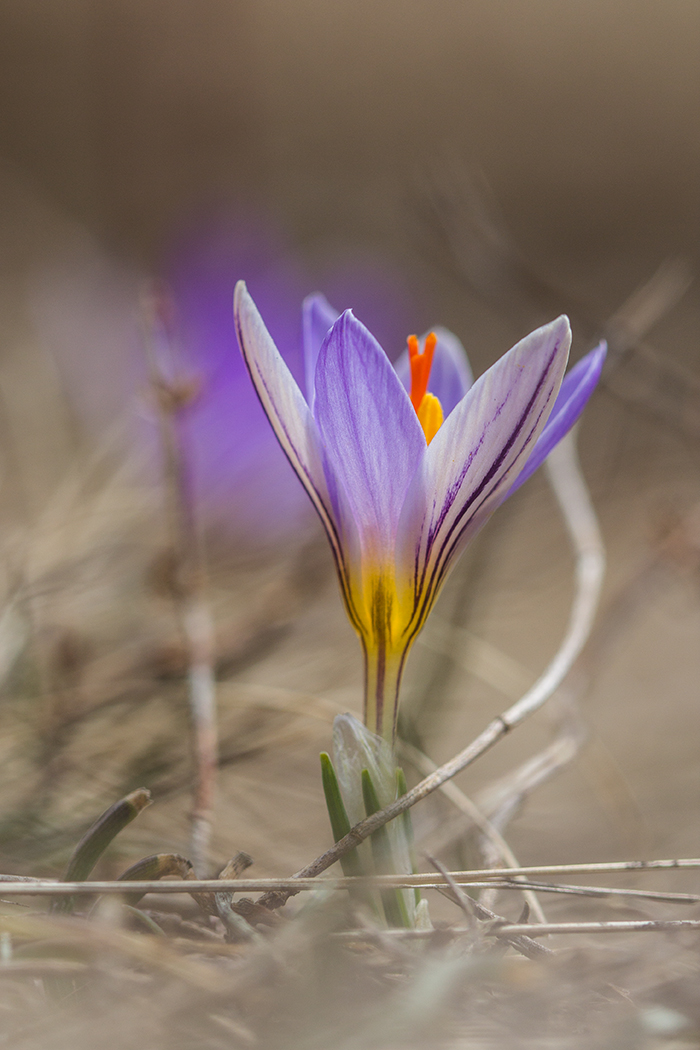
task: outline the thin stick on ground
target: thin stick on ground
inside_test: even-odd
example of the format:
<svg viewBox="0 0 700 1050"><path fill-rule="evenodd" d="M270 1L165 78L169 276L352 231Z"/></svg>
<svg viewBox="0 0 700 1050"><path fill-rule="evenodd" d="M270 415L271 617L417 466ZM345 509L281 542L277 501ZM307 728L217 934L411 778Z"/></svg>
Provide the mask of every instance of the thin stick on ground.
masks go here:
<svg viewBox="0 0 700 1050"><path fill-rule="evenodd" d="M531 937L560 934L651 932L649 931L666 932L688 930L700 930L700 919L675 919L671 920L634 920L550 923L542 924L507 924L495 931L497 936L509 938L520 935Z"/></svg>
<svg viewBox="0 0 700 1050"><path fill-rule="evenodd" d="M475 937L478 936L478 930L477 913L474 900L453 880L450 872L434 857L426 855L426 858L433 867L442 875L456 902L463 912L472 931Z"/></svg>
<svg viewBox="0 0 700 1050"><path fill-rule="evenodd" d="M533 891L602 899L609 897L618 897L688 905L700 903L700 895L658 891L650 891L633 888L615 887L599 887L510 880L498 882L494 879L482 882L470 882L462 885L467 885L471 888L479 888L491 886L507 890L520 890L524 885Z"/></svg>
<svg viewBox="0 0 700 1050"><path fill-rule="evenodd" d="M436 877L434 873L427 872L408 875L376 875L364 877L329 877L319 881L316 877L210 879L170 880L96 881L67 883L55 880L0 874L0 895L25 896L42 896L80 894L166 893L217 892L284 892L289 890L290 895L303 891L313 891L320 887L342 890L371 885L380 888L409 888L413 887L436 888L444 885L444 879ZM475 869L449 872L458 885L469 885L491 880L506 881L517 876L554 876L578 874L642 873L673 870L700 870L700 857L528 866L513 868ZM522 889L519 884L513 883L513 888Z"/></svg>
<svg viewBox="0 0 700 1050"><path fill-rule="evenodd" d="M173 359L161 361L163 354L172 359L172 347L167 316L169 305L163 296L153 295L144 299L144 311L148 319L147 342L152 385L158 410L164 461L171 564L165 567L169 585L184 643L195 769L195 783L192 816L190 853L195 872L207 871L218 758L218 741L214 668L214 634L211 616L204 595L205 568L201 538L195 517L186 444L183 433L183 415L197 395L197 384L176 376Z"/></svg>
<svg viewBox="0 0 700 1050"><path fill-rule="evenodd" d="M538 924L508 923L492 922L484 926L481 931L483 935L509 941L523 938L535 944L535 937L555 935L588 934L617 934L654 932L667 933L679 933L700 930L700 919L683 919L679 920L637 920L570 922ZM391 928L382 932L386 937L398 940L429 940L435 937L435 930L426 930ZM367 935L358 929L333 933L334 938L345 941L363 941ZM439 930L441 937L457 938L470 935L470 928L453 926L446 930Z"/></svg>

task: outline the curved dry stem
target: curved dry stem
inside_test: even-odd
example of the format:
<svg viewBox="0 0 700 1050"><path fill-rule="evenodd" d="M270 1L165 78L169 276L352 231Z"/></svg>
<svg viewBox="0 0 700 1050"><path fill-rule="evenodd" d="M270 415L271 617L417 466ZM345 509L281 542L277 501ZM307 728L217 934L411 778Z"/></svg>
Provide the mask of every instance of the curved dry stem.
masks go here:
<svg viewBox="0 0 700 1050"><path fill-rule="evenodd" d="M576 430L565 437L549 456L546 464L549 482L559 505L575 555L576 592L570 616L569 633L558 653L560 667L556 666L556 657L549 670L553 678L560 674L562 665L566 669L561 681L580 653L590 634L601 591L605 568L605 552L597 520L579 464L576 447ZM525 796L569 762L576 756L585 736L579 729L565 725L558 738L540 754L519 769L500 808L500 818L495 815L490 823L499 834L518 810ZM551 696L557 690L541 679L534 688ZM495 856L486 858L488 865L492 866L494 858L500 856L490 838ZM483 895L483 902L491 907L489 892ZM538 914L539 921L546 921Z"/></svg>
<svg viewBox="0 0 700 1050"><path fill-rule="evenodd" d="M560 442L547 459L546 466L576 555L575 574L576 588L566 635L557 653L544 673L527 693L502 716L508 727L513 728L540 707L561 684L581 652L589 636L599 601L605 569L605 551L596 516L579 466L574 430Z"/></svg>

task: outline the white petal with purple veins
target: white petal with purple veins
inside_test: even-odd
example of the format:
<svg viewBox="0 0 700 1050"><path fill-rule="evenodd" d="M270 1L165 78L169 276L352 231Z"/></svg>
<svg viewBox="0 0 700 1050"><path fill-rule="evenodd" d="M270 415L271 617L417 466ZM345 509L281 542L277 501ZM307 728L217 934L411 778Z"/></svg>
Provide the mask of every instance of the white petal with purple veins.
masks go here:
<svg viewBox="0 0 700 1050"><path fill-rule="evenodd" d="M576 423L598 382L607 352L607 344L603 341L583 358L566 374L546 425L525 464L508 491L505 498L513 494L539 467L558 443Z"/></svg>
<svg viewBox="0 0 700 1050"><path fill-rule="evenodd" d="M544 426L564 375L571 338L568 319L561 317L524 338L481 376L442 426L428 448L407 495L397 539L397 564L400 585L415 593L415 602L412 631L421 625L438 592L454 556L484 523L528 456Z"/></svg>
<svg viewBox="0 0 700 1050"><path fill-rule="evenodd" d="M269 334L242 280L236 286L234 298L234 317L241 350L250 375L265 412L285 453L315 506L332 544L344 590L347 592L347 573L327 485L323 452L316 423L300 390Z"/></svg>

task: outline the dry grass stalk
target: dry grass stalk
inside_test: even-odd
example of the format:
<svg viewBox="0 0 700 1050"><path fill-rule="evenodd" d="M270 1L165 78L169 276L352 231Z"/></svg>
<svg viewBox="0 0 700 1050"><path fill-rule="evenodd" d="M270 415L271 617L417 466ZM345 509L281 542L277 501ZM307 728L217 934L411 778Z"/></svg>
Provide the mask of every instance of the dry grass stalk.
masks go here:
<svg viewBox="0 0 700 1050"><path fill-rule="evenodd" d="M93 895L160 894L235 892L301 892L321 890L348 890L368 885L385 888L409 887L438 888L445 880L428 873L358 877L340 876L336 877L236 878L207 879L135 880L126 883L120 880L96 880L88 882L68 882L2 874L0 878L0 893L9 896L67 896L80 892ZM505 888L520 889L524 885L514 879L536 876L562 876L576 874L634 873L638 874L674 870L700 870L700 858L677 858L516 867L449 871L450 877L461 886L481 886L492 883L501 884ZM694 895L599 887L587 887L580 890L591 895L626 894L682 903L693 903L700 898ZM533 888L557 891L559 886L531 882ZM578 889L574 887L564 887L561 892Z"/></svg>
<svg viewBox="0 0 700 1050"><path fill-rule="evenodd" d="M203 541L196 517L185 432L185 418L188 408L199 392L197 383L177 375L173 354L171 325L167 316L170 305L154 292L144 302L146 337L154 399L158 410L163 453L171 563L168 567L169 583L185 645L195 773L190 852L195 872L204 873L208 866L218 758L218 735L216 705L214 626L205 595L205 575ZM163 361L164 351L170 359Z"/></svg>

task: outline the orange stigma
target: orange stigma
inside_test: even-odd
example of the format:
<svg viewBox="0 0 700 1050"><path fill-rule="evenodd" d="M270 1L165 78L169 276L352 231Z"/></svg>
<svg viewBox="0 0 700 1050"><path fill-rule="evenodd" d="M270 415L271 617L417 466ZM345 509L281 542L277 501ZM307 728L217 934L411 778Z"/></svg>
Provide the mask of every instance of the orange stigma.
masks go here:
<svg viewBox="0 0 700 1050"><path fill-rule="evenodd" d="M420 352L417 336L412 335L407 338L411 376L411 387L410 396L414 409L418 413L421 402L427 390L434 352L437 342L436 334L432 332L426 337L423 352Z"/></svg>
<svg viewBox="0 0 700 1050"><path fill-rule="evenodd" d="M428 445L444 420L442 407L438 399L427 390L437 339L435 333L431 332L426 336L423 352L420 351L418 339L414 334L407 338L411 376L410 399L423 429Z"/></svg>

